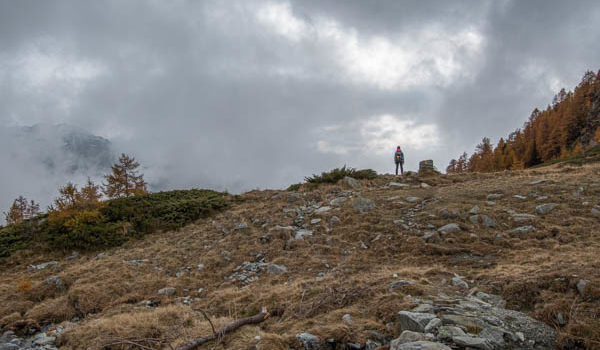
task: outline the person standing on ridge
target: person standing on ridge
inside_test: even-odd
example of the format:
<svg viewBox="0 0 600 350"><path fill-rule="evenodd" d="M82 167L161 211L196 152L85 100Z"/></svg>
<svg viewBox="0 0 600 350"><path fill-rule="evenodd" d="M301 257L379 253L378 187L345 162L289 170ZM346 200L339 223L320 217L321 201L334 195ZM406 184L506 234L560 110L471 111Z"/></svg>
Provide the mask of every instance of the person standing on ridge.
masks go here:
<svg viewBox="0 0 600 350"><path fill-rule="evenodd" d="M402 176L403 174L404 155L403 153L400 146L398 146L396 150L394 155L394 159L396 166L396 175L398 175L398 166L400 166L401 174Z"/></svg>

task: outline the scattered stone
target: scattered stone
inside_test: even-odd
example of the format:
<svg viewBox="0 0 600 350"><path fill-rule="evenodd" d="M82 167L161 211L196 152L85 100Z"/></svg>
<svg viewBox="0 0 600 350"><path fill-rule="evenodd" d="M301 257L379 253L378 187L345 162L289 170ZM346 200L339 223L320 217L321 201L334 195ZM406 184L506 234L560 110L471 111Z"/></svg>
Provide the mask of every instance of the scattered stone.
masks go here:
<svg viewBox="0 0 600 350"><path fill-rule="evenodd" d="M576 287L580 295L583 296L585 292L585 288L589 282L589 281L584 279L580 279L576 285Z"/></svg>
<svg viewBox="0 0 600 350"><path fill-rule="evenodd" d="M492 193L487 196L487 200L491 201L500 199L504 197L504 194L500 193Z"/></svg>
<svg viewBox="0 0 600 350"><path fill-rule="evenodd" d="M62 279L56 276L51 276L44 280L44 284L45 284L52 287L56 290L59 291L63 291L67 289L66 285Z"/></svg>
<svg viewBox="0 0 600 350"><path fill-rule="evenodd" d="M463 289L467 289L469 288L468 284L459 277L458 276L454 276L451 281L453 285Z"/></svg>
<svg viewBox="0 0 600 350"><path fill-rule="evenodd" d="M354 199L354 200L352 204L353 208L361 213L367 211L374 209L375 209L375 205L373 201L369 199L359 196Z"/></svg>
<svg viewBox="0 0 600 350"><path fill-rule="evenodd" d="M457 336L452 338L452 341L456 344L464 347L477 349L488 350L492 350L493 348L486 339L477 337L463 336Z"/></svg>
<svg viewBox="0 0 600 350"><path fill-rule="evenodd" d="M515 195L512 197L520 200L527 200L527 197L525 196L519 195Z"/></svg>
<svg viewBox="0 0 600 350"><path fill-rule="evenodd" d="M78 259L80 257L80 253L79 252L73 251L71 255L65 258L65 260L71 260Z"/></svg>
<svg viewBox="0 0 600 350"><path fill-rule="evenodd" d="M528 233L536 230L534 226L528 225L526 226L521 226L514 229L509 232L512 235L520 235Z"/></svg>
<svg viewBox="0 0 600 350"><path fill-rule="evenodd" d="M469 219L472 223L477 225L482 224L487 227L491 228L496 227L496 222L488 216L486 215L473 215L469 217Z"/></svg>
<svg viewBox="0 0 600 350"><path fill-rule="evenodd" d="M336 216L332 216L329 220L329 224L337 223L341 221L341 219L340 218Z"/></svg>
<svg viewBox="0 0 600 350"><path fill-rule="evenodd" d="M402 188L409 187L409 185L407 184L396 182L390 182L389 185L391 187L397 187Z"/></svg>
<svg viewBox="0 0 600 350"><path fill-rule="evenodd" d="M428 304L421 304L411 310L412 312L421 313L434 313L434 309L432 305ZM431 321L430 322L431 324Z"/></svg>
<svg viewBox="0 0 600 350"><path fill-rule="evenodd" d="M365 243L361 241L361 244L360 249L366 250L367 248L368 250L368 245L367 247Z"/></svg>
<svg viewBox="0 0 600 350"><path fill-rule="evenodd" d="M361 185L360 181L351 177L346 176L343 180L344 184L345 184L353 189L357 190L361 189Z"/></svg>
<svg viewBox="0 0 600 350"><path fill-rule="evenodd" d="M60 264L56 261L49 261L51 262L47 262L37 265L30 265L27 267L29 271L30 270L42 270L51 267L58 267L59 265Z"/></svg>
<svg viewBox="0 0 600 350"><path fill-rule="evenodd" d="M239 224L233 229L236 230L244 230L249 228L248 224L245 222L243 222Z"/></svg>
<svg viewBox="0 0 600 350"><path fill-rule="evenodd" d="M334 206L338 206L347 201L349 199L346 197L337 197L329 202L330 205Z"/></svg>
<svg viewBox="0 0 600 350"><path fill-rule="evenodd" d="M269 264L268 269L267 267L267 272L270 274L278 275L284 273L288 271L287 267L282 265L273 264Z"/></svg>
<svg viewBox="0 0 600 350"><path fill-rule="evenodd" d="M415 341L417 342L412 342L401 344L394 344L394 346L390 345L390 350L452 350L451 348L443 344L434 342L426 341Z"/></svg>
<svg viewBox="0 0 600 350"><path fill-rule="evenodd" d="M172 295L176 293L176 289L172 287L167 287L159 290L158 293L160 295Z"/></svg>
<svg viewBox="0 0 600 350"><path fill-rule="evenodd" d="M432 243L440 241L440 237L438 233L439 232L432 231L428 231L421 237L425 242Z"/></svg>
<svg viewBox="0 0 600 350"><path fill-rule="evenodd" d="M529 185L536 185L544 183L548 181L547 179L538 179L540 180L536 180L529 183Z"/></svg>
<svg viewBox="0 0 600 350"><path fill-rule="evenodd" d="M475 215L480 214L481 210L479 206L475 205L474 207L469 210L469 214Z"/></svg>
<svg viewBox="0 0 600 350"><path fill-rule="evenodd" d="M204 268L204 264L201 263L197 265L197 267L198 271L202 271Z"/></svg>
<svg viewBox="0 0 600 350"><path fill-rule="evenodd" d="M486 205L487 204L489 206L495 206L495 202L493 201L487 201Z"/></svg>
<svg viewBox="0 0 600 350"><path fill-rule="evenodd" d="M38 334L34 337L33 344L34 344L38 346L47 346L54 345L56 338L51 336L49 336L45 333L43 332Z"/></svg>
<svg viewBox="0 0 600 350"><path fill-rule="evenodd" d="M554 203L547 203L549 204L544 204L536 206L536 213L540 215L545 215L547 214L558 206L558 204Z"/></svg>
<svg viewBox="0 0 600 350"><path fill-rule="evenodd" d="M395 289L399 289L405 286L413 284L413 282L409 281L402 280L394 282L393 282L389 284L388 289L389 292L393 292Z"/></svg>
<svg viewBox="0 0 600 350"><path fill-rule="evenodd" d="M305 350L321 350L322 348L321 340L316 336L313 335L309 333L301 333L296 335L296 338L301 345L302 345Z"/></svg>
<svg viewBox="0 0 600 350"><path fill-rule="evenodd" d="M511 216L511 218L512 220L519 223L524 222L526 222L534 220L536 217L536 215L530 214L520 214L516 213Z"/></svg>
<svg viewBox="0 0 600 350"><path fill-rule="evenodd" d="M392 201L397 200L401 198L401 196L397 195L396 196L392 196L385 199L388 201Z"/></svg>
<svg viewBox="0 0 600 350"><path fill-rule="evenodd" d="M353 319L351 315L349 314L345 314L342 316L342 320L346 323L351 324L353 323Z"/></svg>
<svg viewBox="0 0 600 350"><path fill-rule="evenodd" d="M459 217L460 213L456 210L452 210L442 209L440 211L440 215L441 217L446 219L451 218L455 218Z"/></svg>
<svg viewBox="0 0 600 350"><path fill-rule="evenodd" d="M558 325L562 327L562 326L566 325L566 322L563 315L559 312L557 315L557 321Z"/></svg>
<svg viewBox="0 0 600 350"><path fill-rule="evenodd" d="M410 196L412 197L407 197L405 200L410 203L415 203L421 199L418 197L414 197Z"/></svg>
<svg viewBox="0 0 600 350"><path fill-rule="evenodd" d="M331 209L331 207L327 206L323 206L325 207L321 207L314 211L314 214L317 215L324 215L328 213Z"/></svg>
<svg viewBox="0 0 600 350"><path fill-rule="evenodd" d="M417 332L424 332L425 327L433 318L437 318L435 314L427 313L416 313L405 311L400 311L398 314L398 318L400 326L400 330L409 330Z"/></svg>
<svg viewBox="0 0 600 350"><path fill-rule="evenodd" d="M543 201L548 199L550 197L546 196L538 196L536 199L536 201Z"/></svg>
<svg viewBox="0 0 600 350"><path fill-rule="evenodd" d="M438 232L445 234L459 232L461 231L461 229L459 225L455 223L450 223L448 224L443 226L438 229Z"/></svg>
<svg viewBox="0 0 600 350"><path fill-rule="evenodd" d="M323 220L319 218L316 219L312 219L310 222L311 225L314 225L319 223Z"/></svg>
<svg viewBox="0 0 600 350"><path fill-rule="evenodd" d="M432 333L438 329L442 324L442 323L441 319L437 318L434 318L425 326L424 331L426 333ZM430 305L427 306L430 306L433 311L433 307ZM428 304L424 304L422 305L426 305Z"/></svg>
<svg viewBox="0 0 600 350"><path fill-rule="evenodd" d="M428 184L423 182L423 183L420 184L421 188L425 188L423 189L429 188L432 186Z"/></svg>
<svg viewBox="0 0 600 350"><path fill-rule="evenodd" d="M295 239L303 239L308 236L312 236L313 235L313 231L309 230L301 229L297 231L296 230Z"/></svg>

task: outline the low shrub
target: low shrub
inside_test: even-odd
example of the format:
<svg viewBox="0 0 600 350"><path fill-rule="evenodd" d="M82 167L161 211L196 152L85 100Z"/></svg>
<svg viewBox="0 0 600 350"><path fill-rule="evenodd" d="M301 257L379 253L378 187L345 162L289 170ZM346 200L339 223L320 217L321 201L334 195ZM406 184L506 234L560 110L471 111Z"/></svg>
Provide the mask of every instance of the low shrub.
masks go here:
<svg viewBox="0 0 600 350"><path fill-rule="evenodd" d="M290 185L287 189L287 191L295 191L299 190L302 184L301 183L298 183Z"/></svg>
<svg viewBox="0 0 600 350"><path fill-rule="evenodd" d="M347 176L352 177L356 179L373 179L378 175L375 171L371 169L365 169L359 170L344 166L340 168L336 168L332 170L327 172L323 172L319 175L314 174L310 177L305 177L305 181L308 183L313 184L329 183L332 184L336 183L340 180Z"/></svg>

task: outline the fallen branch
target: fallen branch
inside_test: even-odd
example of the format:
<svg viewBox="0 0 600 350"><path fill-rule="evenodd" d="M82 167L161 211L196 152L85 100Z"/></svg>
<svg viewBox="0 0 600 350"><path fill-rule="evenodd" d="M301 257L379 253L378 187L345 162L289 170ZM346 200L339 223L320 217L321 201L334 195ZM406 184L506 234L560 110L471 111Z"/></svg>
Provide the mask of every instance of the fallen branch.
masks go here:
<svg viewBox="0 0 600 350"><path fill-rule="evenodd" d="M191 350L196 348L207 342L214 340L222 339L225 334L233 331L245 325L252 324L256 324L260 323L264 321L269 317L269 313L267 312L266 308L262 308L262 312L254 316L239 319L214 332L212 336L197 338L190 342L180 347L176 348L176 350Z"/></svg>

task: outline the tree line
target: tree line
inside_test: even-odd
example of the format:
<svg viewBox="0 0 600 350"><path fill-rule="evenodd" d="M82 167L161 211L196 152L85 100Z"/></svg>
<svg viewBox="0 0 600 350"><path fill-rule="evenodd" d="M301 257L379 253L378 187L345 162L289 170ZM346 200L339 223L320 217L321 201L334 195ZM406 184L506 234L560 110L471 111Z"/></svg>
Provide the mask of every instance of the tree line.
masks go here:
<svg viewBox="0 0 600 350"><path fill-rule="evenodd" d="M140 165L135 158L125 154L121 154L117 163L112 165L110 174L104 175L105 182L100 185L95 184L89 177L84 186L79 189L77 185L70 182L58 189L59 195L48 208L48 213L55 216L62 212L91 209L97 207L104 197L110 199L133 196L148 193L144 176L138 169ZM8 212L4 213L7 226L8 225L16 224L35 217L41 213L40 209L40 205L33 200L28 201L25 197L20 196L15 199L10 207Z"/></svg>
<svg viewBox="0 0 600 350"><path fill-rule="evenodd" d="M458 159L452 159L446 169L446 173L479 172L488 172L515 169L522 169L550 161L561 159L583 153L586 149L597 145L600 141L600 70L597 74L588 70L573 91L567 91L563 88L554 97L552 103L544 110L534 109L524 126L509 134L507 138L501 138L495 147L491 143L489 138L484 137L481 143L477 145L474 153L470 157L465 151Z"/></svg>

